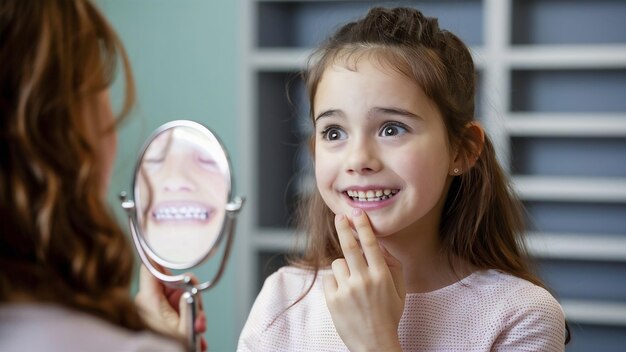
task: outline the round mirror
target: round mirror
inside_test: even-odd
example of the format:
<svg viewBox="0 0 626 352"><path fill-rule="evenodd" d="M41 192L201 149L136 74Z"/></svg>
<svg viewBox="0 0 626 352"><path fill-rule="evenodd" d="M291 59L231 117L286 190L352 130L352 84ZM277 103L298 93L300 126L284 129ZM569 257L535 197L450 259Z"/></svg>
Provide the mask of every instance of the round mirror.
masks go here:
<svg viewBox="0 0 626 352"><path fill-rule="evenodd" d="M154 261L170 269L188 269L206 259L220 241L226 215L226 210L231 194L231 175L228 157L221 143L212 132L200 124L189 121L173 121L162 126L149 138L144 147L137 164L133 187L139 237L143 239L144 249Z"/></svg>

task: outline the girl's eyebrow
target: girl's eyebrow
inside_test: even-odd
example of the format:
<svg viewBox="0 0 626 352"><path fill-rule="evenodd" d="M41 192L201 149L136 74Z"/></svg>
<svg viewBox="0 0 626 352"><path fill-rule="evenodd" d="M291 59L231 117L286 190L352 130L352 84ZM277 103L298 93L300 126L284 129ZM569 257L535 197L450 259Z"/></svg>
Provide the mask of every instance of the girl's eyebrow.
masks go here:
<svg viewBox="0 0 626 352"><path fill-rule="evenodd" d="M391 107L373 107L368 113L368 119L370 119L376 115L396 115L408 117L422 120L424 119L420 116L407 110ZM321 118L330 117L332 116L345 117L345 113L339 109L331 109L322 112L315 117L315 123Z"/></svg>
<svg viewBox="0 0 626 352"><path fill-rule="evenodd" d="M327 110L321 113L315 117L315 122L316 122L321 118L328 117L336 115L341 116L345 116L345 115L342 110L336 109L329 109L331 110Z"/></svg>
<svg viewBox="0 0 626 352"><path fill-rule="evenodd" d="M376 114L393 115L397 115L409 117L422 120L424 119L420 116L407 110L391 107L375 107L370 110L369 115L371 116Z"/></svg>

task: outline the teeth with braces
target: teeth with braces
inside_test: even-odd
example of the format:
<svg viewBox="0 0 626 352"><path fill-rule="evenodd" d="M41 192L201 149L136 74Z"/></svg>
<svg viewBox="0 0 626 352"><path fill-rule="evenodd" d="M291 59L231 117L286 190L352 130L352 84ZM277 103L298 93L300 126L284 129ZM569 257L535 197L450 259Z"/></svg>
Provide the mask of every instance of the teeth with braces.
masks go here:
<svg viewBox="0 0 626 352"><path fill-rule="evenodd" d="M157 221L163 220L206 220L208 217L208 211L204 208L189 206L184 206L180 207L168 207L160 208L152 213L154 217Z"/></svg>
<svg viewBox="0 0 626 352"><path fill-rule="evenodd" d="M399 192L399 190L385 189L380 190L375 190L361 191L349 190L345 192L352 200L356 201L365 202L369 202L380 201L388 199L392 197Z"/></svg>

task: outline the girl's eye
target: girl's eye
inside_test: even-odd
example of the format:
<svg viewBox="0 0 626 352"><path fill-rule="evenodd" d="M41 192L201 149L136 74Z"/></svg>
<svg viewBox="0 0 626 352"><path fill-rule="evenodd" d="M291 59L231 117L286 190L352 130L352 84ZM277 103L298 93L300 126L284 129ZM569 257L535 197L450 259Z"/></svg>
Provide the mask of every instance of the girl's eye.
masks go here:
<svg viewBox="0 0 626 352"><path fill-rule="evenodd" d="M389 123L384 125L381 130L380 135L384 137L401 135L407 132L408 132L408 128L406 127L402 124L396 122L394 123Z"/></svg>
<svg viewBox="0 0 626 352"><path fill-rule="evenodd" d="M150 173L152 173L159 170L163 163L164 159L165 158L154 157L156 158L147 158L143 160L143 166L146 171Z"/></svg>
<svg viewBox="0 0 626 352"><path fill-rule="evenodd" d="M216 161L214 159L207 155L198 155L197 160L200 166L205 169L211 171L216 172L220 171Z"/></svg>
<svg viewBox="0 0 626 352"><path fill-rule="evenodd" d="M335 126L331 126L321 131L322 138L329 141L341 140L346 138L347 136L345 132L339 128Z"/></svg>

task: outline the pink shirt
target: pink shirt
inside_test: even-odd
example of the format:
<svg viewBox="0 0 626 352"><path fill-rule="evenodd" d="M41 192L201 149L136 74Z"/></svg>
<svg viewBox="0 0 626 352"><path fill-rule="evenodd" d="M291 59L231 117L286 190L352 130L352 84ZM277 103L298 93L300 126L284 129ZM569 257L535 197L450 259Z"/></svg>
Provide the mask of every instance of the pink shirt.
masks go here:
<svg viewBox="0 0 626 352"><path fill-rule="evenodd" d="M400 342L404 351L564 351L565 323L562 308L552 295L544 289L522 279L495 270L477 271L464 279L446 287L427 293L407 293L404 311L398 329ZM283 310L298 298L312 278L309 271L293 267L285 267L268 277L254 304L239 340L238 351L316 351L348 351L336 331L325 303L321 275L331 271L322 271L308 295L300 302L286 311Z"/></svg>

